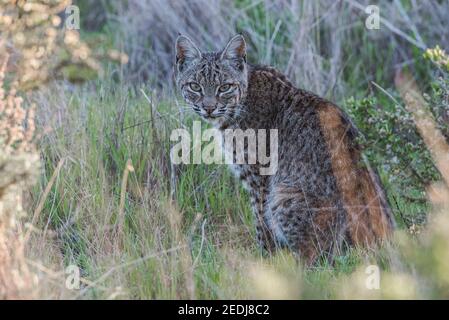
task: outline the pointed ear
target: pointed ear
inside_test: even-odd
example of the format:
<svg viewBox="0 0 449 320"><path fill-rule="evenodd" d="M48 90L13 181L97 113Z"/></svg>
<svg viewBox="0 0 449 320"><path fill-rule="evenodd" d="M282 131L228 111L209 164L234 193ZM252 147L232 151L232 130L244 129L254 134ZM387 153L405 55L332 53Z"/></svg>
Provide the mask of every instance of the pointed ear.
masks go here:
<svg viewBox="0 0 449 320"><path fill-rule="evenodd" d="M246 61L246 43L243 36L239 34L238 34L231 39L223 50L221 55L221 59L228 59L232 60L235 59L239 60L242 59L245 63Z"/></svg>
<svg viewBox="0 0 449 320"><path fill-rule="evenodd" d="M179 35L176 41L176 64L180 72L182 70L186 62L200 58L202 56L201 52L195 44L187 37L183 35Z"/></svg>

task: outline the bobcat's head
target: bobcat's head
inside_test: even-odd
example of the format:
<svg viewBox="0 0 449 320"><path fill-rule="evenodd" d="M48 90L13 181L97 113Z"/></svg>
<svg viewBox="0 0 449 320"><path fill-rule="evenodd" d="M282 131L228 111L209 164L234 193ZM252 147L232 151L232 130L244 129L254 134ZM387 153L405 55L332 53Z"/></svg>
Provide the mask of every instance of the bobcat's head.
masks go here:
<svg viewBox="0 0 449 320"><path fill-rule="evenodd" d="M246 45L243 36L239 35L234 36L228 43L222 51L216 52L202 52L188 37L180 35L176 41L176 52L175 75L176 84L181 92L184 99L192 107L195 112L208 121L213 122L233 119L240 114L240 102L245 95L247 87Z"/></svg>

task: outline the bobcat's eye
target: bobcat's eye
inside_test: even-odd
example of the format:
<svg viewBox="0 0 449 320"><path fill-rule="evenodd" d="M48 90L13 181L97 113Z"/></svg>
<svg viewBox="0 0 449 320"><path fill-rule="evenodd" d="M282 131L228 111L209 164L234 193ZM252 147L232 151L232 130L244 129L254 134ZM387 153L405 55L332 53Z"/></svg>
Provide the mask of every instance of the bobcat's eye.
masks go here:
<svg viewBox="0 0 449 320"><path fill-rule="evenodd" d="M218 90L218 91L222 93L228 91L232 88L233 85L229 84L225 84L221 86L220 86Z"/></svg>
<svg viewBox="0 0 449 320"><path fill-rule="evenodd" d="M201 86L199 84L192 82L193 83L189 83L189 85L190 89L196 92L200 92L201 90Z"/></svg>

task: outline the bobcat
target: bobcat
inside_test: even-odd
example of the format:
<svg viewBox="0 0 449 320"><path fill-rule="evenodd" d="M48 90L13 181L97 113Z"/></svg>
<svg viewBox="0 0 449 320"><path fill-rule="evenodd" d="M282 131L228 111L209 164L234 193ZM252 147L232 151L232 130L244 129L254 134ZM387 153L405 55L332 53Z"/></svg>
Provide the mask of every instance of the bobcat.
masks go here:
<svg viewBox="0 0 449 320"><path fill-rule="evenodd" d="M278 169L274 175L259 175L260 163L232 165L234 173L243 182L250 195L252 207L255 215L257 239L260 246L271 252L279 247L286 247L298 254L309 265L322 256L333 257L344 245L371 246L387 238L394 228L394 221L383 190L376 172L362 158L360 146L356 142L357 130L345 113L337 106L310 92L297 88L282 74L271 67L254 65L247 63L245 39L242 35L235 35L221 52L202 52L188 37L181 35L176 39L176 59L174 70L176 84L185 100L197 114L222 132L227 129L278 129Z"/></svg>

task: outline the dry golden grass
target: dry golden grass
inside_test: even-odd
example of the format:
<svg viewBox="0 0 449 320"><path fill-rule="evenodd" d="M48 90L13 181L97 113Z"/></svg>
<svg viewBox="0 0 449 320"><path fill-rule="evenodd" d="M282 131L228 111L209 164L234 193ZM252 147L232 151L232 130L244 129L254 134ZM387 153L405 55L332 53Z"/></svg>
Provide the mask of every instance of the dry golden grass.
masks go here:
<svg viewBox="0 0 449 320"><path fill-rule="evenodd" d="M36 88L56 77L63 67L74 65L87 67L95 71L100 71L100 66L96 59L92 57L90 48L80 40L78 32L68 30L64 32L59 28L61 21L58 13L71 4L71 0L52 0L32 1L17 0L13 1L2 1L0 5L0 299L22 299L43 297L39 282L46 281L45 277L59 277L44 267L40 269L44 273L32 272L28 265L33 264L35 271L39 269L40 263L29 260L26 255L32 224L26 229L24 223L27 213L23 208L24 202L23 196L36 180L39 173L39 156L34 144L35 132L34 116L36 105L28 103L25 98L27 90ZM42 205L38 205L31 223L34 223L42 209ZM40 203L44 203L52 183L50 181L47 193L43 195ZM119 53L114 53L116 58L122 58ZM54 174L59 174L62 164Z"/></svg>
<svg viewBox="0 0 449 320"><path fill-rule="evenodd" d="M34 151L33 143L34 131L34 122L33 111L27 111L23 106L23 99L17 96L17 92L13 85L10 89L5 89L4 77L8 57L6 56L0 63L0 145L1 150L0 159L0 299L21 298L27 298L36 297L37 278L29 269L24 256L26 242L24 236L23 226L20 221L26 214L22 206L22 196L23 190L31 185L37 177L39 157ZM0 51L4 48L0 43Z"/></svg>

